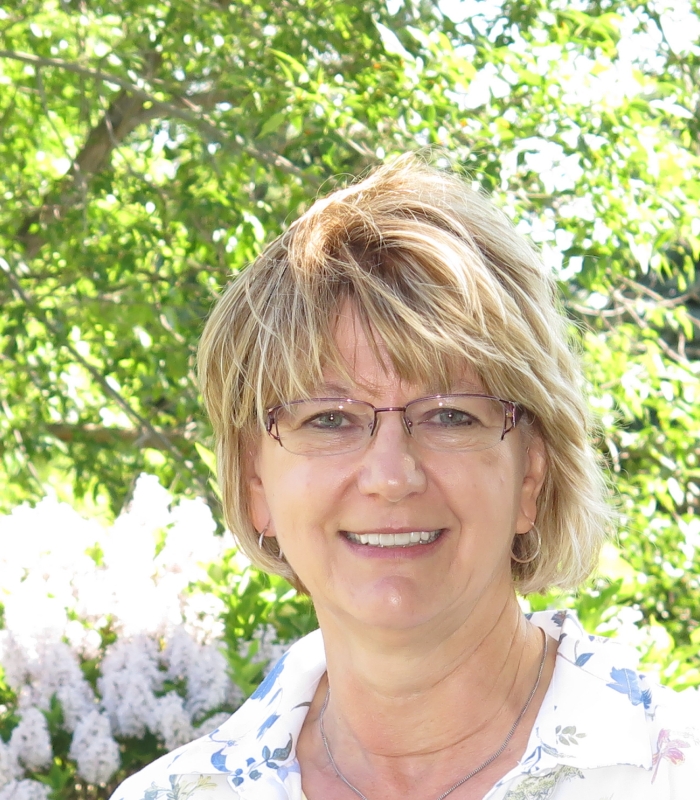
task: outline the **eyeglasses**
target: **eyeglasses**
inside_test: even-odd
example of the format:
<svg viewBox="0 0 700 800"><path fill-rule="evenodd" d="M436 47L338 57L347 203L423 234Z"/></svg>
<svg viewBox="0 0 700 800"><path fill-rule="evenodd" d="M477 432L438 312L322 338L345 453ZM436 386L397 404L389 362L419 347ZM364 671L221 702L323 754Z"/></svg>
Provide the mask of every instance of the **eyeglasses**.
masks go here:
<svg viewBox="0 0 700 800"><path fill-rule="evenodd" d="M285 449L294 454L310 456L325 456L353 452L366 446L378 428L378 414L385 412L401 412L406 431L418 445L437 451L481 451L495 446L515 427L521 416L516 403L487 395L475 394L432 395L414 400L401 407L378 408L367 402L340 398L320 398L296 401L271 407L267 412L266 431Z"/></svg>

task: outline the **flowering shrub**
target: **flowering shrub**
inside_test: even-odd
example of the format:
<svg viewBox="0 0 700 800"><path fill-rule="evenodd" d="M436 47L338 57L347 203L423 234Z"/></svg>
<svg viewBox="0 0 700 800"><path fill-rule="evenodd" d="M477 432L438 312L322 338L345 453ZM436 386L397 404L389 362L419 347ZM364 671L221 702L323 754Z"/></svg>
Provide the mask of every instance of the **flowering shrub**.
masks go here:
<svg viewBox="0 0 700 800"><path fill-rule="evenodd" d="M308 605L281 581L265 580L235 551L231 534L218 535L210 510L203 501L182 499L176 504L153 476L141 475L129 508L108 529L81 517L69 506L47 498L34 509L21 507L0 521L0 596L4 617L0 640L0 800L36 800L104 796L118 781L163 753L215 729L241 702L282 646L314 625Z"/></svg>

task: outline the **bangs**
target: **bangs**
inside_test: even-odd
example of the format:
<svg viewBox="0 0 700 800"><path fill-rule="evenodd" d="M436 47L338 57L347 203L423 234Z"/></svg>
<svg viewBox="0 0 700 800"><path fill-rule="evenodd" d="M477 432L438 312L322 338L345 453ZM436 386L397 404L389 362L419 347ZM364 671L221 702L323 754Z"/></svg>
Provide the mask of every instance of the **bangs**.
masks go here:
<svg viewBox="0 0 700 800"><path fill-rule="evenodd" d="M400 380L424 386L429 392L445 393L464 378L465 368L470 367L483 382L485 391L495 391L493 372L502 374L508 358L494 335L497 318L506 316L503 300L483 278L487 273L477 261L473 270L464 270L464 259L476 260L474 253L458 252L455 241L435 242L435 229L431 231L432 242L423 241L422 251L392 248L390 236L358 255L346 244L341 251L327 252L316 273L309 271L307 258L300 258L296 248L291 252L284 278L276 286L274 302L268 303L260 323L257 351L263 356L255 366L255 381L258 419L264 420L266 409L278 403L315 396L324 381L324 371L330 369L349 385L354 385L353 367L339 351L336 333L340 316L354 311L377 361L391 369ZM477 276L471 281L464 280L465 274ZM460 262L460 273L452 267Z"/></svg>
<svg viewBox="0 0 700 800"><path fill-rule="evenodd" d="M478 376L487 392L505 396L512 395L517 381L515 363L528 364L513 349L513 332L524 325L519 307L505 288L499 270L475 244L465 230L458 233L445 223L439 226L422 211L421 215L375 214L370 222L360 210L341 202L323 204L321 209L302 218L269 248L265 257L248 270L254 284L267 286L270 294L262 307L258 298L249 297L249 308L261 308L256 351L262 356L253 369L258 420L264 420L267 407L315 395L322 383L324 370L331 369L350 385L354 383L352 368L337 349L336 330L339 318L349 307L355 312L379 364L388 356L393 371L400 380L424 386L437 393L447 392L462 379L467 366Z"/></svg>
<svg viewBox="0 0 700 800"><path fill-rule="evenodd" d="M314 319L316 331L312 334L309 326L304 325L287 328L284 347L266 360L259 381L258 413L276 404L317 396L327 382L327 373L332 371L334 379L349 387L358 386L370 392L376 387L358 381L353 364L341 351L337 337L337 328L342 317L354 316L366 337L373 355L385 374L395 376L403 382L424 386L427 394L444 393L464 379L465 367L472 364L462 351L446 342L440 343L426 336L422 326L412 326L404 318L386 326L386 314L374 308L361 305L353 291L349 290L338 296L333 314Z"/></svg>

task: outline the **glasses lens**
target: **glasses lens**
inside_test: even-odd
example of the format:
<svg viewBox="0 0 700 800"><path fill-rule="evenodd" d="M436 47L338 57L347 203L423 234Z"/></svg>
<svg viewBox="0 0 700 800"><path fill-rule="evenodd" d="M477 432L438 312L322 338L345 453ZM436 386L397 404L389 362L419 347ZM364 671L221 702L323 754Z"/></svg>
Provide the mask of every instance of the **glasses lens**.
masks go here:
<svg viewBox="0 0 700 800"><path fill-rule="evenodd" d="M331 399L333 400L311 400L295 402L283 406L277 413L277 430L282 446L293 453L304 455L327 455L354 451L363 446L370 437L374 416L372 407L360 401Z"/></svg>
<svg viewBox="0 0 700 800"><path fill-rule="evenodd" d="M455 395L417 401L410 404L407 410L407 416L411 423L411 432L418 443L430 449L475 451L488 449L494 446L502 439L505 428L506 410L504 406L499 400L479 396Z"/></svg>

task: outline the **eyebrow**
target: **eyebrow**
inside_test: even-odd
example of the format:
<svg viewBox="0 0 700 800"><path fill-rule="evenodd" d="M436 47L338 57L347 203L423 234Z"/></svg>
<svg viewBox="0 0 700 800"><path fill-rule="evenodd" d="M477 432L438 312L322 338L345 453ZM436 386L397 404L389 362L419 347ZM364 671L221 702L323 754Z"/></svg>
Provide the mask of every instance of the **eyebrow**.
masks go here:
<svg viewBox="0 0 700 800"><path fill-rule="evenodd" d="M339 397L350 399L352 396L353 391L346 386L336 383L331 382L327 383L323 383L316 387L315 391L318 397L324 396Z"/></svg>
<svg viewBox="0 0 700 800"><path fill-rule="evenodd" d="M316 387L315 394L318 397L328 397L348 399L353 399L353 395L358 389L362 389L372 395L372 387L368 386L356 386L351 389L346 385L333 382L324 382ZM437 386L429 386L425 388L425 397L444 394L483 394L486 390L470 381L460 381L447 392L440 392Z"/></svg>
<svg viewBox="0 0 700 800"><path fill-rule="evenodd" d="M464 380L457 383L456 385L452 386L449 393L454 394L471 394L469 393L478 394L487 393L483 386L480 386L473 382Z"/></svg>

